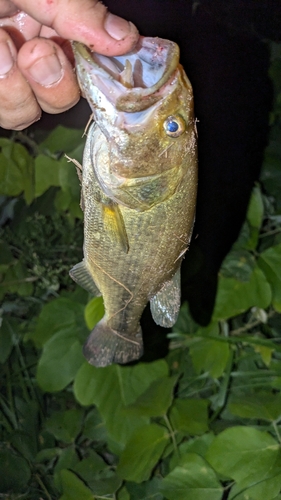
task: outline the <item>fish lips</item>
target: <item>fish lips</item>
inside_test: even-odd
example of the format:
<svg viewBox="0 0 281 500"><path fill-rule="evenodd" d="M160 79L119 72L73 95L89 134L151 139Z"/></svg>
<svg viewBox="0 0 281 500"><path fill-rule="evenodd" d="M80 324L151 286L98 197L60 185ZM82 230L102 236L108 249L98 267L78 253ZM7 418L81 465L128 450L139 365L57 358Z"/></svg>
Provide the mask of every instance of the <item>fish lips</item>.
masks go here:
<svg viewBox="0 0 281 500"><path fill-rule="evenodd" d="M165 39L146 37L141 37L133 52L121 56L111 57L106 57L90 51L88 47L78 42L72 42L73 51L75 56L77 74L80 86L87 100L95 107L96 105L93 98L93 86L99 90L114 107L118 111L133 113L145 110L159 101L163 96L163 88L174 74L179 64L179 46L175 43Z"/></svg>

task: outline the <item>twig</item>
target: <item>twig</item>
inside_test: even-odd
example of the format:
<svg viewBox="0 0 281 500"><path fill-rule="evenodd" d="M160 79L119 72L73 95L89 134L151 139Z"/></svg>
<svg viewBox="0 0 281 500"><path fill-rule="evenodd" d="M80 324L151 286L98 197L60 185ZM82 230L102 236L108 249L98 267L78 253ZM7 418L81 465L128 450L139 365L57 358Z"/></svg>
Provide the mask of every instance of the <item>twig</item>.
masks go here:
<svg viewBox="0 0 281 500"><path fill-rule="evenodd" d="M239 335L239 334L247 331L250 330L256 326L258 326L263 322L260 320L256 320L244 326L231 331L230 330L230 335ZM277 313L274 311L272 311L268 313L267 317L269 318L275 315Z"/></svg>

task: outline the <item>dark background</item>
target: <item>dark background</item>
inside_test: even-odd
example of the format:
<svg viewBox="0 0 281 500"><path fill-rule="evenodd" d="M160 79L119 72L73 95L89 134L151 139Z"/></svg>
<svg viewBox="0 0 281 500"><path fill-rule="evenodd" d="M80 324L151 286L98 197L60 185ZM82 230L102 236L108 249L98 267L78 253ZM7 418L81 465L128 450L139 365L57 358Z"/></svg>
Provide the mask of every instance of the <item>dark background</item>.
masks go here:
<svg viewBox="0 0 281 500"><path fill-rule="evenodd" d="M183 300L188 299L192 315L199 324L206 325L210 320L214 303L217 284L217 275L222 261L236 239L244 219L252 187L260 172L264 150L267 140L268 118L272 100L272 89L268 74L269 59L268 40L280 40L281 12L281 3L252 0L244 1L232 0L203 0L198 2L189 0L104 0L110 11L135 23L142 35L168 38L178 43L181 51L181 62L194 88L195 108L199 138L199 186L196 222L191 247L183 262L182 268ZM80 104L68 112L57 116L46 115L33 128L49 129L60 123L74 127L84 127L88 119L89 109L85 101L81 100ZM148 335L154 351L159 350L158 355L163 355L161 344L157 348L160 327L156 329L147 307L143 319L144 338Z"/></svg>

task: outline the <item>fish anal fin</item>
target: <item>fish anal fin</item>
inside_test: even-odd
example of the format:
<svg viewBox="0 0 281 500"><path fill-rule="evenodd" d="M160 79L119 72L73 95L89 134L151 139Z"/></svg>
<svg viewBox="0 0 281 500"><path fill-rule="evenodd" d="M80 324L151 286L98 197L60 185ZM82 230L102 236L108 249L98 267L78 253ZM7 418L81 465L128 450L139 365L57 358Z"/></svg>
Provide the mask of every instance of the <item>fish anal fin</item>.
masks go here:
<svg viewBox="0 0 281 500"><path fill-rule="evenodd" d="M155 323L163 327L168 328L174 325L177 319L180 307L181 301L180 276L180 267L171 280L165 283L161 290L150 300L150 307L153 319L154 319Z"/></svg>
<svg viewBox="0 0 281 500"><path fill-rule="evenodd" d="M101 294L92 277L89 271L86 266L85 262L84 260L74 266L69 272L71 278L78 284L83 288L95 296L100 296Z"/></svg>
<svg viewBox="0 0 281 500"><path fill-rule="evenodd" d="M85 343L83 349L83 354L89 363L97 367L104 367L112 364L113 363L125 364L140 358L143 352L143 346L142 335L140 325L137 334L133 336L125 335L115 331L108 326L104 317L95 327Z"/></svg>
<svg viewBox="0 0 281 500"><path fill-rule="evenodd" d="M120 245L125 253L128 253L129 249L129 245L128 238L123 217L120 208L117 203L112 202L107 204L103 204L103 219L104 227L107 232L112 240L114 242Z"/></svg>

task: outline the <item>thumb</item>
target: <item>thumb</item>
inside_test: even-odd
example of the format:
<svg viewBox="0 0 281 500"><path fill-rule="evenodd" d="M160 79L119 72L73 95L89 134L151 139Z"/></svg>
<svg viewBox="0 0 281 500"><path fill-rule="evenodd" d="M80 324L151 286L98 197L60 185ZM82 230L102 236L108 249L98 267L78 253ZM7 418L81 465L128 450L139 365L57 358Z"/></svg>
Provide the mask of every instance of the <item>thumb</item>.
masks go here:
<svg viewBox="0 0 281 500"><path fill-rule="evenodd" d="M108 12L106 7L99 0L13 0L13 3L20 9L28 14L42 24L52 28L62 37L67 39L74 40L84 43L96 52L106 55L119 55L130 51L134 46L138 39L138 32L135 26L129 22Z"/></svg>

